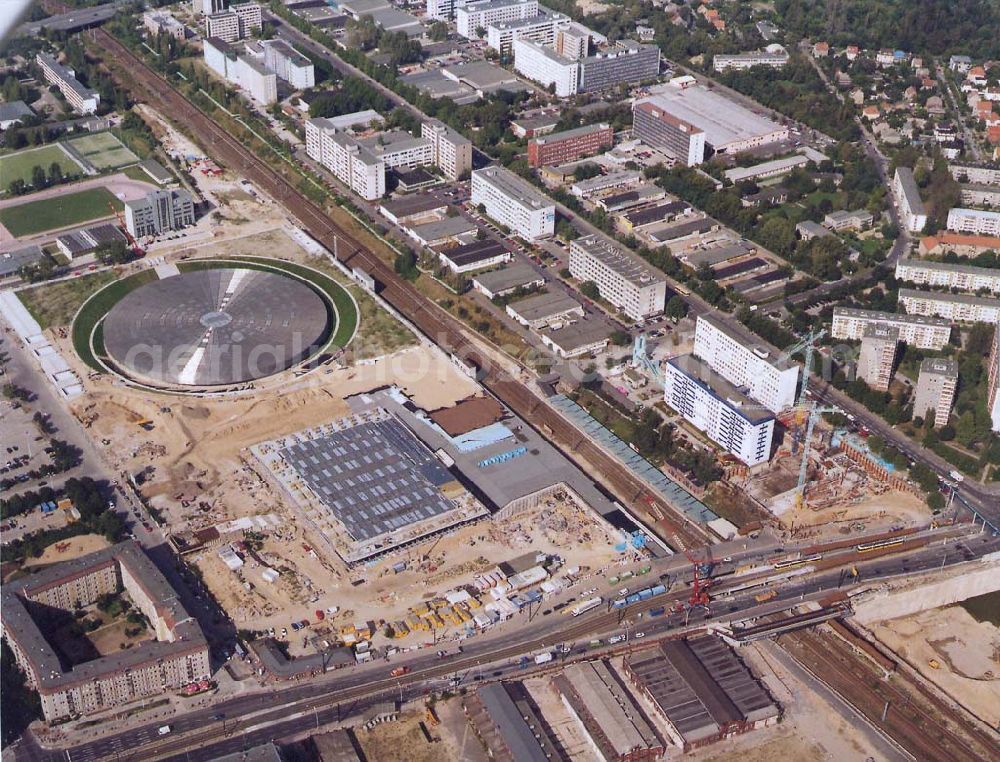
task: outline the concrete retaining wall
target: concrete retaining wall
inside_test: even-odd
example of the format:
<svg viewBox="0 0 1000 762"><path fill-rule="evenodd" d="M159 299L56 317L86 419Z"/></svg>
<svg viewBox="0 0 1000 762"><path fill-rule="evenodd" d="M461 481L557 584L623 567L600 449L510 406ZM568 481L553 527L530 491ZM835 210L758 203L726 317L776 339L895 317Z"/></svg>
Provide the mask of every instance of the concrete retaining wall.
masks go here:
<svg viewBox="0 0 1000 762"><path fill-rule="evenodd" d="M851 599L856 619L864 625L872 623L907 616L922 611L951 605L971 598L1000 590L1000 562L969 564L952 578L905 590L870 592Z"/></svg>

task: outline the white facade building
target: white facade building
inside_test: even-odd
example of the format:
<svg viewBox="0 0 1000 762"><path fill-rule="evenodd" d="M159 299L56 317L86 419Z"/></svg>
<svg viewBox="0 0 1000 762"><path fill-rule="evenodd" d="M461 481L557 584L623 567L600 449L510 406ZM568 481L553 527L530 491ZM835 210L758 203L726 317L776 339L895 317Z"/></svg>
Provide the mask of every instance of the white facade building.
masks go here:
<svg viewBox="0 0 1000 762"><path fill-rule="evenodd" d="M264 65L246 55L238 55L236 62L236 84L260 104L266 106L273 104L277 101L277 79L275 74L267 69Z"/></svg>
<svg viewBox="0 0 1000 762"><path fill-rule="evenodd" d="M781 68L787 64L789 59L789 53L780 45L774 44L768 46L765 50L745 52L744 53L715 55L713 59L713 67L716 72L723 72L729 70L743 70L758 66L767 66L773 68Z"/></svg>
<svg viewBox="0 0 1000 762"><path fill-rule="evenodd" d="M144 27L150 35L166 34L178 40L184 41L186 35L185 26L172 15L161 11L145 11L142 17Z"/></svg>
<svg viewBox="0 0 1000 762"><path fill-rule="evenodd" d="M426 7L426 16L433 19L445 21L450 21L454 19L457 9L468 4L468 0L427 0Z"/></svg>
<svg viewBox="0 0 1000 762"><path fill-rule="evenodd" d="M236 14L239 19L240 27L240 38L249 36L254 32L260 32L262 29L262 6L258 3L249 2L233 4L229 8L230 11Z"/></svg>
<svg viewBox="0 0 1000 762"><path fill-rule="evenodd" d="M579 63L559 55L553 49L524 38L513 40L514 66L516 71L545 87L554 86L554 94L560 97L566 97L576 94L579 89Z"/></svg>
<svg viewBox="0 0 1000 762"><path fill-rule="evenodd" d="M399 168L410 169L420 166L432 165L434 161L434 151L432 142L423 138L415 138L407 132L397 131L383 134L359 141L361 145L368 149L373 155L382 160L387 168Z"/></svg>
<svg viewBox="0 0 1000 762"><path fill-rule="evenodd" d="M880 323L894 326L899 329L899 340L922 349L941 349L949 343L951 334L951 322L939 318L837 307L834 309L831 333L833 338L860 341L868 325Z"/></svg>
<svg viewBox="0 0 1000 762"><path fill-rule="evenodd" d="M690 355L683 355L669 359L664 366L664 401L698 429L750 467L766 462L770 456L775 418L724 379L713 373L707 364Z"/></svg>
<svg viewBox="0 0 1000 762"><path fill-rule="evenodd" d="M342 182L361 197L370 201L380 198L385 192L385 164L350 135L337 131L327 119L317 118L307 120L305 129L307 155L327 168Z"/></svg>
<svg viewBox="0 0 1000 762"><path fill-rule="evenodd" d="M594 235L571 241L569 258L569 269L573 277L583 282L592 281L597 285L601 297L621 310L630 320L639 321L662 313L665 301L666 285L664 277L635 255L619 246Z"/></svg>
<svg viewBox="0 0 1000 762"><path fill-rule="evenodd" d="M241 38L239 17L233 12L228 11L207 16L204 18L205 28L205 37L220 39L228 43L233 43Z"/></svg>
<svg viewBox="0 0 1000 762"><path fill-rule="evenodd" d="M995 293L1000 293L1000 270L954 263L948 263L925 260L902 259L897 262L895 276L897 280L935 287L954 288L968 292L975 292L985 289Z"/></svg>
<svg viewBox="0 0 1000 762"><path fill-rule="evenodd" d="M555 207L553 203L520 177L502 167L491 166L472 172L471 201L473 205L483 204L487 215L513 232L529 241L553 235L555 225Z"/></svg>
<svg viewBox="0 0 1000 762"><path fill-rule="evenodd" d="M950 164L949 170L953 177L961 183L965 183L989 185L1000 185L1000 167L994 168L995 167L964 164Z"/></svg>
<svg viewBox="0 0 1000 762"><path fill-rule="evenodd" d="M480 0L455 9L456 26L458 34L468 39L481 39L476 30L483 30L483 36L491 25L539 16L539 5L537 0Z"/></svg>
<svg viewBox="0 0 1000 762"><path fill-rule="evenodd" d="M693 353L726 380L738 387L747 389L749 395L773 412L777 413L795 403L799 374L799 365L785 359L773 357L767 350L748 343L745 337L735 333L715 318L702 315L697 320Z"/></svg>
<svg viewBox="0 0 1000 762"><path fill-rule="evenodd" d="M899 343L899 331L897 327L884 324L872 324L866 326L861 343L856 370L857 378L864 380L870 388L879 391L887 391L891 382Z"/></svg>
<svg viewBox="0 0 1000 762"><path fill-rule="evenodd" d="M994 334L991 352L987 364L988 383L987 388L987 408L991 417L991 427L993 431L1000 432L1000 328L994 330Z"/></svg>
<svg viewBox="0 0 1000 762"><path fill-rule="evenodd" d="M299 90L307 89L315 86L315 73L313 63L285 42L281 40L265 40L260 43L264 53L264 64L267 68L275 73L277 77L289 83L294 89Z"/></svg>
<svg viewBox="0 0 1000 762"><path fill-rule="evenodd" d="M921 232L927 223L927 214L912 173L912 169L904 167L897 167L894 178L894 192L899 204L901 217L906 230L910 232Z"/></svg>
<svg viewBox="0 0 1000 762"><path fill-rule="evenodd" d="M993 237L1000 237L1000 212L955 207L950 210L947 219L947 229L961 233Z"/></svg>
<svg viewBox="0 0 1000 762"><path fill-rule="evenodd" d="M85 87L76 79L74 70L60 63L51 55L39 52L36 56L36 62L40 67L47 82L56 86L60 91L74 110L82 114L90 114L95 113L100 103L100 95L95 90Z"/></svg>
<svg viewBox="0 0 1000 762"><path fill-rule="evenodd" d="M431 142L433 153L433 162L445 175L449 179L455 181L463 178L472 170L472 143L462 135L438 120L432 119L423 123L421 129L421 136Z"/></svg>
<svg viewBox="0 0 1000 762"><path fill-rule="evenodd" d="M947 424L955 396L958 382L958 366L955 360L943 358L926 358L921 364L914 399L913 416L926 418L933 413L935 428Z"/></svg>
<svg viewBox="0 0 1000 762"><path fill-rule="evenodd" d="M928 292L909 289L899 289L899 305L905 309L908 314L938 317L955 322L977 322L996 323L1000 322L1000 300L994 298L982 297L966 294L954 294L943 292Z"/></svg>
<svg viewBox="0 0 1000 762"><path fill-rule="evenodd" d="M487 30L487 40L489 47L497 51L502 57L512 54L512 47L514 39L527 39L543 45L555 46L558 31L567 29L574 23L568 16L541 8L538 15L509 22L492 23Z"/></svg>

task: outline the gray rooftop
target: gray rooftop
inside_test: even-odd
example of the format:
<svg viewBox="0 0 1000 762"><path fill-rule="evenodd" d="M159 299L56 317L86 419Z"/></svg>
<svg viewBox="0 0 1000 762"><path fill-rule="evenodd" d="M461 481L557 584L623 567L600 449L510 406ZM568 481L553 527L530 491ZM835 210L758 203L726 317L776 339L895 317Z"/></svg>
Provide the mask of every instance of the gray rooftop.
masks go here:
<svg viewBox="0 0 1000 762"><path fill-rule="evenodd" d="M384 8L370 13L377 26L388 32L402 32L415 37L421 33L422 27L419 19L408 13L397 8Z"/></svg>
<svg viewBox="0 0 1000 762"><path fill-rule="evenodd" d="M805 220L796 224L796 230L802 234L812 237L824 237L832 234L827 228L823 227L820 223L809 220Z"/></svg>
<svg viewBox="0 0 1000 762"><path fill-rule="evenodd" d="M540 209L554 206L554 203L526 181L507 169L497 166L492 166L477 170L472 173L473 177L485 181L507 197L518 202L524 206Z"/></svg>
<svg viewBox="0 0 1000 762"><path fill-rule="evenodd" d="M28 116L32 116L34 112L22 101L18 100L7 103L0 103L0 122L10 121Z"/></svg>
<svg viewBox="0 0 1000 762"><path fill-rule="evenodd" d="M418 72L402 76L401 81L413 87L420 89L434 98L447 97L459 103L468 103L475 102L479 97L471 87L463 82L456 81L445 76L439 68L429 71Z"/></svg>
<svg viewBox="0 0 1000 762"><path fill-rule="evenodd" d="M900 288L898 293L899 301L909 298L951 303L959 303L991 308L1000 310L1000 299L989 297L983 297L970 294L953 294L949 292L934 292Z"/></svg>
<svg viewBox="0 0 1000 762"><path fill-rule="evenodd" d="M509 266L473 276L473 280L491 292L496 293L516 288L545 279L528 264L516 263Z"/></svg>
<svg viewBox="0 0 1000 762"><path fill-rule="evenodd" d="M607 130L611 126L607 123L596 123L558 132L554 132L547 135L532 139L539 145L543 145L576 138Z"/></svg>
<svg viewBox="0 0 1000 762"><path fill-rule="evenodd" d="M282 454L354 539L364 541L397 531L411 524L433 518L454 509L455 505L442 494L441 487L455 479L412 434L404 425L382 409L368 421L362 421L311 440L301 441L286 448Z"/></svg>
<svg viewBox="0 0 1000 762"><path fill-rule="evenodd" d="M652 239L660 242L674 240L704 233L709 232L718 227L718 223L709 218L704 218L676 223L671 223L650 229L646 234Z"/></svg>
<svg viewBox="0 0 1000 762"><path fill-rule="evenodd" d="M517 762L548 762L548 757L536 737L502 683L494 683L478 687L476 694L502 738L509 751L511 758Z"/></svg>
<svg viewBox="0 0 1000 762"><path fill-rule="evenodd" d="M708 364L691 354L686 354L670 358L668 362L694 381L703 389L735 411L752 424L757 425L773 418L772 414L762 408L762 406L713 370Z"/></svg>
<svg viewBox="0 0 1000 762"><path fill-rule="evenodd" d="M913 324L937 327L945 327L950 328L951 324L947 319L917 315L910 315L903 313L893 313L844 307L834 307L834 318L840 316L860 319Z"/></svg>
<svg viewBox="0 0 1000 762"><path fill-rule="evenodd" d="M921 376L926 373L934 375L942 375L951 378L958 378L958 365L957 361L947 358L926 358L921 362L920 369Z"/></svg>
<svg viewBox="0 0 1000 762"><path fill-rule="evenodd" d="M163 166L153 159L147 159L139 163L140 168L144 171L159 184L165 184L171 181L173 177L170 172L166 170Z"/></svg>
<svg viewBox="0 0 1000 762"><path fill-rule="evenodd" d="M510 304L508 308L527 321L531 322L544 319L578 309L582 310L582 305L574 299L561 291L554 291L549 293L540 294L523 299Z"/></svg>
<svg viewBox="0 0 1000 762"><path fill-rule="evenodd" d="M566 352L571 352L577 349L608 339L613 331L613 327L601 318L584 318L556 330L549 328L543 329L540 333Z"/></svg>
<svg viewBox="0 0 1000 762"><path fill-rule="evenodd" d="M33 667L40 687L57 690L104 677L206 647L206 640L199 625L186 611L173 588L135 540L129 540L78 558L54 564L37 573L6 583L0 592L0 606L5 637L13 637ZM64 665L33 617L28 602L41 590L84 577L112 564L126 567L172 632L174 641L154 641L71 666Z"/></svg>
<svg viewBox="0 0 1000 762"><path fill-rule="evenodd" d="M664 280L664 276L631 251L619 245L610 242L595 235L574 240L571 245L571 256L574 249L579 250L596 259L636 287L644 288L656 285Z"/></svg>
<svg viewBox="0 0 1000 762"><path fill-rule="evenodd" d="M739 241L734 243L697 250L686 253L681 258L687 262L690 266L696 269L704 265L709 266L754 253L757 249L752 245L743 241Z"/></svg>
<svg viewBox="0 0 1000 762"><path fill-rule="evenodd" d="M1000 278L1000 270L992 268L982 267L957 263L940 262L931 260L903 259L898 262L897 267L907 267L942 272L954 272L985 277Z"/></svg>
<svg viewBox="0 0 1000 762"><path fill-rule="evenodd" d="M29 245L22 248L8 252L0 253L0 277L3 277L15 274L22 266L31 265L40 261L46 256L39 245Z"/></svg>
<svg viewBox="0 0 1000 762"><path fill-rule="evenodd" d="M905 167L897 167L896 171L903 194L911 211L915 215L921 215L926 213L918 188L914 179L912 169Z"/></svg>
<svg viewBox="0 0 1000 762"><path fill-rule="evenodd" d="M431 242L447 238L458 237L478 230L476 224L460 216L447 217L442 220L409 226L410 231L421 240Z"/></svg>
<svg viewBox="0 0 1000 762"><path fill-rule="evenodd" d="M398 218L410 216L447 208L448 204L435 196L430 195L416 194L388 200L380 203L380 208Z"/></svg>
<svg viewBox="0 0 1000 762"><path fill-rule="evenodd" d="M498 66L487 61L472 61L447 67L441 70L445 76L464 82L478 90L486 90L497 87L503 84L517 81L517 76Z"/></svg>
<svg viewBox="0 0 1000 762"><path fill-rule="evenodd" d="M97 94L95 90L83 86L76 78L70 69L57 61L53 56L45 53L38 53L37 57L42 61L52 70L54 74L78 95L82 98L90 98Z"/></svg>
<svg viewBox="0 0 1000 762"><path fill-rule="evenodd" d="M661 221L669 217L684 213L691 208L688 204L678 201L669 201L629 212L623 216L632 226L639 227Z"/></svg>

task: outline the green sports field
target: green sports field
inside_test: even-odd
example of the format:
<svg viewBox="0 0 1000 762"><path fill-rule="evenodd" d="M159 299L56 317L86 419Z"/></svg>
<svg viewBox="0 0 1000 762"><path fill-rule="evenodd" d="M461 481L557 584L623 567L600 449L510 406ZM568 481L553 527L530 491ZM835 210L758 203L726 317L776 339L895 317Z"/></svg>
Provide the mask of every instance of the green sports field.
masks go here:
<svg viewBox="0 0 1000 762"><path fill-rule="evenodd" d="M108 217L111 213L109 202L119 212L124 206L114 195L103 187L86 190L0 209L0 221L14 237L21 237L59 228L85 223L97 219Z"/></svg>
<svg viewBox="0 0 1000 762"><path fill-rule="evenodd" d="M126 147L110 132L101 132L94 134L81 136L67 141L71 148L80 154L83 159L88 162L101 172L118 168L138 162L138 157Z"/></svg>
<svg viewBox="0 0 1000 762"><path fill-rule="evenodd" d="M18 178L30 184L33 167L39 165L48 173L50 165L54 162L58 162L64 174L70 174L77 175L82 173L81 167L67 155L65 151L56 143L38 148L28 149L0 157L0 191L5 192L12 182Z"/></svg>

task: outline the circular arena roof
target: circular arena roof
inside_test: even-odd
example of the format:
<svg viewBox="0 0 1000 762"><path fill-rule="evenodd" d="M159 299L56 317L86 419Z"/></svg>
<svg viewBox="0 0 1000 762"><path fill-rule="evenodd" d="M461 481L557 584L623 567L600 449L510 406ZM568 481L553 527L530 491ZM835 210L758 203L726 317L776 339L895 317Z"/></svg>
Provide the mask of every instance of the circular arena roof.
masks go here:
<svg viewBox="0 0 1000 762"><path fill-rule="evenodd" d="M329 334L330 312L324 299L307 284L281 274L249 269L217 269L184 272L134 289L113 306L103 321L103 340L106 351L124 372L155 383L186 386L217 386L237 384L277 373L298 363L316 352Z"/></svg>

